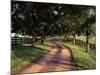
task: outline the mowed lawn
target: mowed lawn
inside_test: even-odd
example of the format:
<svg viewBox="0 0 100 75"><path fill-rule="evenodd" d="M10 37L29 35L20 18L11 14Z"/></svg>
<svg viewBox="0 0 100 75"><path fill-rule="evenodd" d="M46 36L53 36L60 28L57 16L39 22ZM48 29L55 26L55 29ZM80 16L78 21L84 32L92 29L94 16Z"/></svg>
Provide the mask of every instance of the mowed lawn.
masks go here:
<svg viewBox="0 0 100 75"><path fill-rule="evenodd" d="M87 52L84 51L86 50L85 47L80 47L82 46L76 45L74 46L71 42L68 42L64 43L64 44L69 47L72 51L72 52L74 59L77 70L82 70L95 69L96 67L96 55L94 51L90 50Z"/></svg>
<svg viewBox="0 0 100 75"><path fill-rule="evenodd" d="M32 63L32 61L34 61L39 58L43 56L44 54L49 52L52 47L52 44L48 42L45 42L43 45L39 44L35 44L35 46L33 49L32 47L17 45L19 46L12 46L11 55L11 70L14 71L21 68L26 65L30 63Z"/></svg>

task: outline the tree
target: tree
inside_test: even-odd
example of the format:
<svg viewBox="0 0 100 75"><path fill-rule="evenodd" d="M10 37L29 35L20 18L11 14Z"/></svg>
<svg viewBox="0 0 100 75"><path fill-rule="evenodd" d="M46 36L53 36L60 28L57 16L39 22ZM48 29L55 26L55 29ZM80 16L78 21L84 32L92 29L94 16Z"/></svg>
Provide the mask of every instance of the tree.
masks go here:
<svg viewBox="0 0 100 75"><path fill-rule="evenodd" d="M88 28L94 28L92 27L86 27L88 26L87 23L91 23L91 22L87 20L90 19L86 17L89 15L90 9L90 8L94 8L93 7L85 6L80 6L76 5L76 6L71 5L57 4L41 3L24 2L12 1L12 11L11 15L12 21L12 32L18 33L22 33L23 34L32 36L33 40L32 46L33 45L34 47L34 44L36 36L41 36L41 44L43 44L46 36L51 35L49 36L58 35L64 35L64 37L63 41L66 42L67 36L69 34L73 36L73 43L75 46L76 36L76 35L87 33ZM88 34L84 34L86 35Z"/></svg>
<svg viewBox="0 0 100 75"><path fill-rule="evenodd" d="M84 26L87 26L85 27L84 28L84 29L86 37L86 53L89 49L89 36L93 34L92 33L96 32L94 30L93 24L95 24L95 15L91 15L91 16L87 18L86 23L85 21Z"/></svg>
<svg viewBox="0 0 100 75"><path fill-rule="evenodd" d="M83 32L86 33L86 34L85 34L88 40L87 34L89 35L91 35L87 33L89 32L90 33L94 32L93 31L93 25L89 25L89 26L86 24L93 24L95 22L95 7L93 6L88 7L90 6L74 6L74 7L70 5L68 5L66 9L64 5L64 7L62 12L63 14L62 20L64 28L63 31L65 31L64 33L67 34L65 33L65 32L69 33L73 35L73 44L75 45L76 38L76 34L79 35L83 33ZM66 35L65 34L64 39L65 40ZM94 15L94 16L91 17L91 15ZM85 32L84 30L85 28Z"/></svg>
<svg viewBox="0 0 100 75"><path fill-rule="evenodd" d="M83 14L82 12L86 10L87 8L88 7L80 6L74 6L74 7L71 5L60 5L59 8L60 8L59 12L60 14L59 19L59 23L62 24L62 29L63 33L61 34L64 34L64 39L63 40L65 43L66 39L66 34L72 34L73 38L73 44L75 45L76 38L76 34L79 34L81 25L82 20L81 22L82 19L81 18Z"/></svg>
<svg viewBox="0 0 100 75"><path fill-rule="evenodd" d="M34 45L36 35L41 36L41 44L43 44L45 36L45 35L50 34L50 35L53 34L48 32L50 31L53 31L53 29L51 30L50 26L51 28L51 26L48 25L53 24L56 18L57 13L54 8L56 5L51 4L39 3L26 2L12 1L12 16L11 14L12 20L12 32L18 33L20 32L24 34L25 35L31 35L33 40L33 44L31 45Z"/></svg>

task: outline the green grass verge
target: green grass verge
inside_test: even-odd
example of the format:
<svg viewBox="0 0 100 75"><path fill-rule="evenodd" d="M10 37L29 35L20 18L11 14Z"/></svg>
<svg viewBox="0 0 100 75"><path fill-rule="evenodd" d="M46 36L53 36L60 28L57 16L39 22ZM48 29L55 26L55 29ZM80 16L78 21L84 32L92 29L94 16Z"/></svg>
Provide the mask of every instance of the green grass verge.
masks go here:
<svg viewBox="0 0 100 75"><path fill-rule="evenodd" d="M52 46L51 43L47 42L46 41L43 45L39 44L36 44L34 48L25 46L12 46L11 55L11 70L14 71L21 68L22 67L30 63L35 60L44 55L44 54L49 52Z"/></svg>
<svg viewBox="0 0 100 75"><path fill-rule="evenodd" d="M63 43L66 45L71 48L72 52L75 62L76 67L78 70L82 70L95 69L96 67L96 54L92 51L91 50L87 52L85 52L85 48L78 45L75 45L75 46L70 42L66 42L68 43Z"/></svg>

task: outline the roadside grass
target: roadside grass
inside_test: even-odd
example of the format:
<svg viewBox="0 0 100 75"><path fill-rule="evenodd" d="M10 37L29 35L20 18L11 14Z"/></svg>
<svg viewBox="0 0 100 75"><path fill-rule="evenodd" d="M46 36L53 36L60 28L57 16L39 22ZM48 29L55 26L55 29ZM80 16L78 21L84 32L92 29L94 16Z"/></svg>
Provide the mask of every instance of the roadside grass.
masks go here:
<svg viewBox="0 0 100 75"><path fill-rule="evenodd" d="M69 47L72 51L72 52L74 59L77 70L84 70L95 69L96 67L96 54L91 50L90 50L87 52L85 52L85 48L78 45L75 45L75 46L70 42L66 42L68 43L64 43L65 45Z"/></svg>
<svg viewBox="0 0 100 75"><path fill-rule="evenodd" d="M36 44L34 48L26 46L16 45L18 46L12 46L11 55L11 70L14 71L21 68L22 67L30 63L33 63L31 62L36 60L45 54L49 52L52 46L52 44L48 42L46 42L42 45L40 44Z"/></svg>

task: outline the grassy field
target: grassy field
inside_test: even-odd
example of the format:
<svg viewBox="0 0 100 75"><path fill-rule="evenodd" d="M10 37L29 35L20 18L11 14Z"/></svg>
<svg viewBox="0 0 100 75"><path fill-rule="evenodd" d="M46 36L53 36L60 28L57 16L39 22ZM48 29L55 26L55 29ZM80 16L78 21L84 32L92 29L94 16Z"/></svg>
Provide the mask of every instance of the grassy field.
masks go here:
<svg viewBox="0 0 100 75"><path fill-rule="evenodd" d="M96 55L93 51L85 52L85 48L78 45L75 45L75 46L70 42L64 43L66 46L67 44L68 48L69 46L72 51L73 56L75 61L75 63L77 70L82 70L95 69L96 67Z"/></svg>
<svg viewBox="0 0 100 75"><path fill-rule="evenodd" d="M11 60L12 58L11 63L11 70L13 71L19 69L24 66L28 64L42 56L46 53L48 53L51 48L52 45L50 45L52 44L47 42L42 45L40 44L36 44L34 48L26 46L12 46L11 55Z"/></svg>
<svg viewBox="0 0 100 75"><path fill-rule="evenodd" d="M90 37L89 40L89 42L93 44L96 44L96 37L92 36L94 37ZM81 36L77 36L77 39L81 40L86 42L86 37L82 35ZM65 36L60 36L58 37L62 40L64 37ZM72 38L74 37L70 36L68 37Z"/></svg>
<svg viewBox="0 0 100 75"><path fill-rule="evenodd" d="M96 37L90 37L89 42L93 44L96 44ZM78 39L81 40L86 41L86 37L84 36L78 36Z"/></svg>

